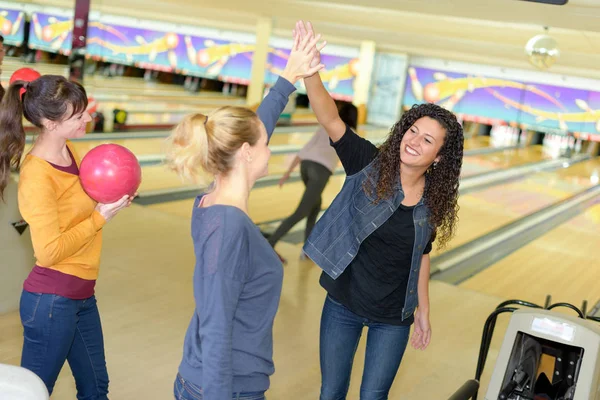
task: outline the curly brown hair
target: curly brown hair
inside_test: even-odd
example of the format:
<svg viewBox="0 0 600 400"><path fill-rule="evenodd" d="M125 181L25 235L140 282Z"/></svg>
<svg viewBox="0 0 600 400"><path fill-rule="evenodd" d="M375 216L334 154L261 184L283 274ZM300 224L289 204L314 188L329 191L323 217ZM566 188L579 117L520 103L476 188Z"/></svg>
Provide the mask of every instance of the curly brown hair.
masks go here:
<svg viewBox="0 0 600 400"><path fill-rule="evenodd" d="M435 167L430 167L425 175L426 182L423 196L430 213L429 222L434 228L433 239L437 239L438 248L444 248L448 241L453 237L458 219L458 197L459 181L462 165L464 140L462 127L453 113L437 105L428 103L414 106L404 114L400 120L393 126L387 139L379 148L379 152L373 174L373 180L369 179L365 180L364 189L374 197L376 202L392 197L394 184L399 181L400 167L400 144L405 134L416 121L424 117L429 117L437 121L446 131L444 142L439 151L440 160ZM375 187L372 182L377 182Z"/></svg>

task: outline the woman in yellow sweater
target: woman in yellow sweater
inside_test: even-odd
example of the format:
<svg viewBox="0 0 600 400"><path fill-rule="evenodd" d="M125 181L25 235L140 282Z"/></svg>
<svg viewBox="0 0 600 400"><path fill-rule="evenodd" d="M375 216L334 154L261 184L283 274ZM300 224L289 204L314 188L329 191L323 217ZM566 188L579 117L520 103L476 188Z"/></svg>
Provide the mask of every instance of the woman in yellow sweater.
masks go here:
<svg viewBox="0 0 600 400"><path fill-rule="evenodd" d="M105 360L102 329L94 292L98 271L102 242L102 226L133 200L127 196L112 204L98 204L85 193L79 181L79 159L68 139L85 136L86 124L92 119L86 110L87 97L83 87L60 76L45 75L31 82L16 81L8 89L0 105L0 197L4 191L12 167L18 168L23 154L25 137L22 121L23 116L41 131L30 153L26 155L20 169L18 199L20 212L30 227L36 263L25 282L20 303L20 314L24 331L24 340L21 365L37 374L45 383L50 394L65 360L69 361L76 383L78 399L107 399L108 377Z"/></svg>

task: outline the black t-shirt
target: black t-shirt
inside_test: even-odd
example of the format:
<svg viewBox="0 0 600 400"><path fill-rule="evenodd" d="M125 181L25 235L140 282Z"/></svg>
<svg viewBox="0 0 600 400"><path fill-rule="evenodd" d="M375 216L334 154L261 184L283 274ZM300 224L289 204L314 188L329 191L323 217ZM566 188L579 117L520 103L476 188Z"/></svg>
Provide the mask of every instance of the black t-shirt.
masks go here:
<svg viewBox="0 0 600 400"><path fill-rule="evenodd" d="M321 274L320 283L333 298L344 305L356 314L374 321L394 325L411 325L415 319L411 316L402 322L402 313L410 271L415 232L413 217L414 206L408 207L401 204L391 217L362 242L357 254L343 273L335 280L325 273ZM378 150L371 142L359 136L348 127L342 138L333 145L342 163L347 175L352 175L362 170L377 156ZM430 241L422 254L427 254L431 251L432 245Z"/></svg>

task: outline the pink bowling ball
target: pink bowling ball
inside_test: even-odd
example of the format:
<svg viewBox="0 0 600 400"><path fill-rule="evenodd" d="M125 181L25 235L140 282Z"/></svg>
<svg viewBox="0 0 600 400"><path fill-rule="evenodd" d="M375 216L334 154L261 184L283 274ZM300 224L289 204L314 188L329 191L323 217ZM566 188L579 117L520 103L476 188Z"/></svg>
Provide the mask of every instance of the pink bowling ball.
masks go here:
<svg viewBox="0 0 600 400"><path fill-rule="evenodd" d="M100 203L108 204L116 201L120 199L125 195L133 196L139 187L142 175L139 163L135 155L129 150L122 146L114 144L104 144L94 148L86 154L81 163L80 170L80 180L83 187L87 194L93 199Z"/></svg>

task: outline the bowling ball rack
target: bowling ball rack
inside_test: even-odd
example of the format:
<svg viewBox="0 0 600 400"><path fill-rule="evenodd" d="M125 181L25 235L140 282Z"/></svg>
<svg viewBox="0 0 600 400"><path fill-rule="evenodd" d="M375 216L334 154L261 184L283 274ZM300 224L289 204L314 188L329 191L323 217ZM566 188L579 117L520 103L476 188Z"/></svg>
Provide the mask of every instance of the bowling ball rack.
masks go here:
<svg viewBox="0 0 600 400"><path fill-rule="evenodd" d="M504 313L513 313L521 308L516 306L526 307L543 310L551 310L561 307L568 308L576 312L578 317L585 320L595 321L600 323L600 317L588 315L588 301L583 301L581 309L572 304L562 302L553 304L551 295L547 295L544 306L522 300L509 300L501 303L496 308L489 316L484 325L480 347L479 355L474 379L467 380L448 400L477 400L482 375L489 351L498 316Z"/></svg>

